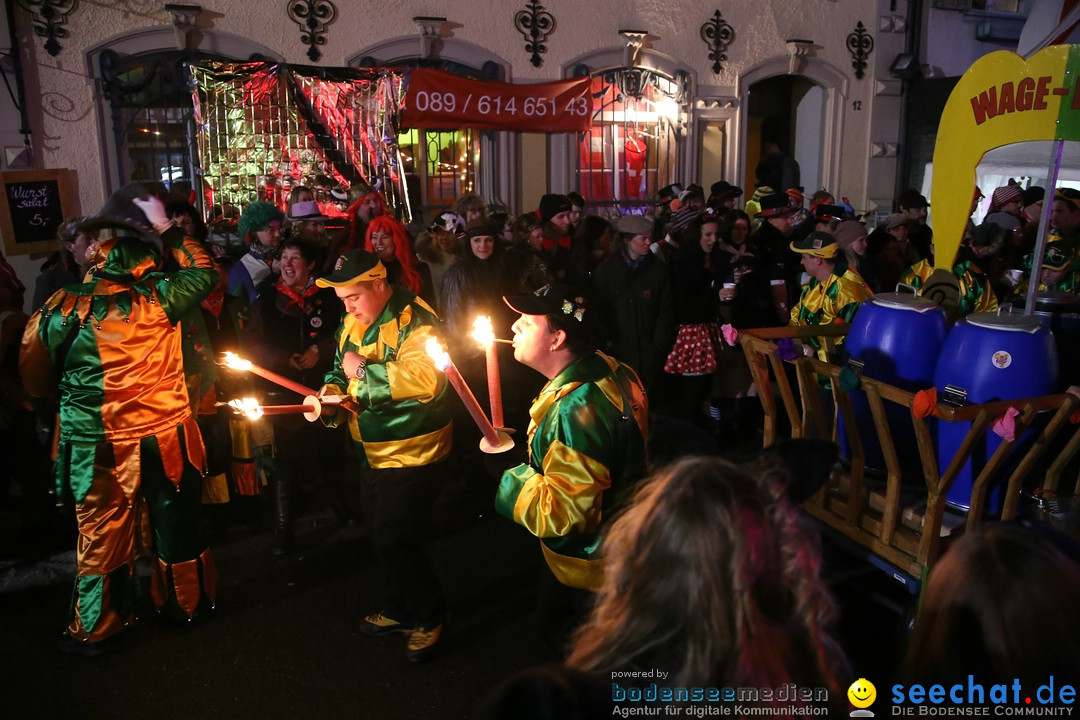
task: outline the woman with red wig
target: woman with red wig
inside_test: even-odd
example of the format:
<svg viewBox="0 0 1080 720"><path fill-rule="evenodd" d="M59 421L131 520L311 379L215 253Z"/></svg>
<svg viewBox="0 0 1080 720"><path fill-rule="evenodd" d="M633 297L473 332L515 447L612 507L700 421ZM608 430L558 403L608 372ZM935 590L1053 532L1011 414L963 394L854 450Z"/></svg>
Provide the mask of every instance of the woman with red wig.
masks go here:
<svg viewBox="0 0 1080 720"><path fill-rule="evenodd" d="M331 240L330 251L323 274L330 272L338 257L349 250L363 247L368 227L372 219L386 215L386 204L380 193L373 188L364 185L351 189L350 194L362 188L362 194L345 210L345 226L336 232Z"/></svg>
<svg viewBox="0 0 1080 720"><path fill-rule="evenodd" d="M372 219L368 225L363 248L368 252L375 254L386 268L388 281L405 287L422 298L429 306L434 307L434 301L430 272L425 264L419 262L413 249L411 240L404 226L391 216L382 215Z"/></svg>

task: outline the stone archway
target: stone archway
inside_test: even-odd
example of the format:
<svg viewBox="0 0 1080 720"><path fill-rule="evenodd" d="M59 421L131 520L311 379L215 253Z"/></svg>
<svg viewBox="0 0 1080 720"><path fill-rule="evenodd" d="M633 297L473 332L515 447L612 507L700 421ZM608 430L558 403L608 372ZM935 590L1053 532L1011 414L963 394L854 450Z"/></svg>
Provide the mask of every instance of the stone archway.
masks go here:
<svg viewBox="0 0 1080 720"><path fill-rule="evenodd" d="M801 132L801 145L810 153L816 135L820 153L815 152L817 169L811 176L802 179L801 184L811 193L819 187L811 188L808 182L838 192L840 181L840 147L843 129L843 109L848 90L848 77L829 63L815 58L801 58L801 67L797 73L791 73L791 59L787 57L775 57L753 66L739 76L736 85L736 94L739 99L738 122L739 152L737 162L737 178L751 178L747 188L753 188L753 169L748 161L749 145L755 140L751 131L750 102L750 87L773 78L791 77L794 85L799 85L798 100L809 104L804 109L807 116L814 116L796 129Z"/></svg>

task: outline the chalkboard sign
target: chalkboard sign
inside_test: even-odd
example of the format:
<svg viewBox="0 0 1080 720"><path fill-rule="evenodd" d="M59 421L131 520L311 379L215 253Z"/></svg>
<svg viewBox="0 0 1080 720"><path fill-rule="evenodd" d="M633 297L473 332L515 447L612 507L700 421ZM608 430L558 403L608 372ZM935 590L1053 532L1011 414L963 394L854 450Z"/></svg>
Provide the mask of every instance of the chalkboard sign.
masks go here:
<svg viewBox="0 0 1080 720"><path fill-rule="evenodd" d="M56 249L56 236L58 228L66 217L78 214L78 203L73 191L70 170L46 170L42 171L13 171L0 173L0 186L3 192L0 201L0 231L6 255L14 255L49 252Z"/></svg>

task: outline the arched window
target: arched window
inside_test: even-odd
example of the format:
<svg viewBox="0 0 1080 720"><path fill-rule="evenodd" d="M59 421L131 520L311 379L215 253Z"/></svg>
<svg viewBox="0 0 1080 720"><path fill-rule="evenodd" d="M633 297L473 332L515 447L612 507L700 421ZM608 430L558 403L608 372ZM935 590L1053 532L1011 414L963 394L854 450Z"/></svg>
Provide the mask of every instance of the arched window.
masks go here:
<svg viewBox="0 0 1080 720"><path fill-rule="evenodd" d="M594 101L593 125L579 139L575 172L576 187L590 207L617 210L621 214L632 208L642 211L660 188L677 180L678 152L688 91L687 76L681 72L672 77L657 70L638 67L622 67L591 71L582 65L577 75L591 75Z"/></svg>
<svg viewBox="0 0 1080 720"><path fill-rule="evenodd" d="M508 145L507 134L467 128L449 130L428 130L417 128L404 130L397 137L411 205L416 217L430 220L453 205L454 201L464 193L475 192L490 204L505 204L504 198L512 197L512 159L499 148ZM487 51L472 44L450 38L438 39L438 56L424 57L416 53L420 48L419 37L412 36L390 39L363 51L349 60L350 65L365 67L385 66L430 68L472 79L505 82L507 64Z"/></svg>
<svg viewBox="0 0 1080 720"><path fill-rule="evenodd" d="M185 196L199 185L191 89L186 64L208 59L227 60L267 60L269 51L246 40L226 33L202 32L200 47L189 50L172 49L176 42L174 31L154 28L111 39L88 49L86 55L89 72L99 80L101 92L98 111L104 133L102 138L106 194L130 181L160 181L176 196Z"/></svg>
<svg viewBox="0 0 1080 720"><path fill-rule="evenodd" d="M659 188L672 183L691 181L692 149L686 141L689 110L694 92L694 76L688 69L673 59L650 50L639 50L630 61L625 48L607 48L578 58L564 68L564 75L571 77L591 76L594 101L593 124L589 131L566 137L552 136L551 188L579 191L593 211L614 215L630 212L644 212L654 203Z"/></svg>

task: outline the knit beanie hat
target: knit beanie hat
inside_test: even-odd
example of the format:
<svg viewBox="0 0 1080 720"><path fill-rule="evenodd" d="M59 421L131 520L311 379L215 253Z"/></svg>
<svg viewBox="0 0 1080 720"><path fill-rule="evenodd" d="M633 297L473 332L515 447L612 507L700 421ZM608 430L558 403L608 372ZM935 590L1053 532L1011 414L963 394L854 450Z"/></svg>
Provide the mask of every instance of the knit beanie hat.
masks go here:
<svg viewBox="0 0 1080 720"><path fill-rule="evenodd" d="M1018 185L1006 185L995 189L992 194L990 209L991 212L1001 209L1005 205L1011 202L1018 201L1022 201L1024 196L1023 190Z"/></svg>
<svg viewBox="0 0 1080 720"><path fill-rule="evenodd" d="M546 194L542 196L539 205L539 212L541 221L546 224L556 215L562 212L567 212L571 211L572 207L568 197L560 194Z"/></svg>
<svg viewBox="0 0 1080 720"><path fill-rule="evenodd" d="M685 206L671 215L671 231L677 232L685 228L694 220L701 216L701 212L696 210L689 206Z"/></svg>

